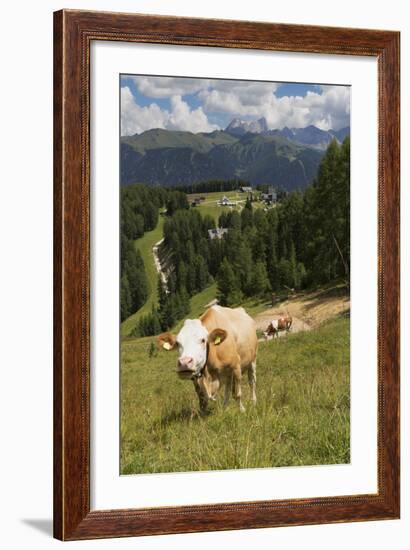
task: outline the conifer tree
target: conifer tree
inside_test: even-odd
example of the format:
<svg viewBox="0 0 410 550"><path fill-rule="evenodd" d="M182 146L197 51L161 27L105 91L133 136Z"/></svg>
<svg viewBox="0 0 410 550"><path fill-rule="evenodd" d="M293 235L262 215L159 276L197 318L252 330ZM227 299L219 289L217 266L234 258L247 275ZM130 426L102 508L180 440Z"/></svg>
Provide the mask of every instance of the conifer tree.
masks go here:
<svg viewBox="0 0 410 550"><path fill-rule="evenodd" d="M293 279L292 268L289 260L285 259L286 258L281 258L278 264L278 276L279 288L287 287L291 288L293 284Z"/></svg>
<svg viewBox="0 0 410 550"><path fill-rule="evenodd" d="M266 268L265 263L259 260L255 265L253 272L252 282L253 290L254 295L264 297L270 289L270 284Z"/></svg>
<svg viewBox="0 0 410 550"><path fill-rule="evenodd" d="M159 311L159 315L161 327L162 330L167 330L173 326L176 320L175 310L174 307L174 302L169 294L163 308Z"/></svg>
<svg viewBox="0 0 410 550"><path fill-rule="evenodd" d="M152 330L152 335L156 335L161 333L161 327L159 315L157 310L153 304L151 314L152 322L151 320L152 326L151 325Z"/></svg>
<svg viewBox="0 0 410 550"><path fill-rule="evenodd" d="M182 316L184 316L188 314L190 310L190 303L189 296L187 292L185 287L182 287L179 292L180 297L181 309Z"/></svg>
<svg viewBox="0 0 410 550"><path fill-rule="evenodd" d="M126 274L121 276L120 291L120 311L121 321L125 320L131 313L131 296L128 279Z"/></svg>
<svg viewBox="0 0 410 550"><path fill-rule="evenodd" d="M290 286L293 288L299 288L298 265L296 257L296 253L295 248L293 241L291 241L290 250L289 265L290 263Z"/></svg>
<svg viewBox="0 0 410 550"><path fill-rule="evenodd" d="M232 305L239 299L241 294L238 282L231 265L227 259L225 258L222 263L217 275L218 298L221 304L227 306Z"/></svg>
<svg viewBox="0 0 410 550"><path fill-rule="evenodd" d="M240 216L241 218L241 226L242 230L246 229L248 227L252 227L253 225L253 217L252 204L248 198L242 211Z"/></svg>
<svg viewBox="0 0 410 550"><path fill-rule="evenodd" d="M186 265L184 261L180 261L177 268L177 288L179 289L184 288L186 291L187 281L187 269Z"/></svg>
<svg viewBox="0 0 410 550"><path fill-rule="evenodd" d="M205 288L209 280L209 275L207 266L205 261L203 257L197 254L195 261L196 290L200 291Z"/></svg>

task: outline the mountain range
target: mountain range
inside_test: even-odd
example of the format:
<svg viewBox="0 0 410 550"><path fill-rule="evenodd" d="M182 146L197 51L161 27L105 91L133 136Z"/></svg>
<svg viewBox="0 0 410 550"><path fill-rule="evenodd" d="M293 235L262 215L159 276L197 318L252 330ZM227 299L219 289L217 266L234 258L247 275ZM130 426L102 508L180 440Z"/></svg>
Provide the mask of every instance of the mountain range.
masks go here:
<svg viewBox="0 0 410 550"><path fill-rule="evenodd" d="M232 135L241 136L247 133L256 133L262 135L280 136L300 145L307 145L320 150L325 150L333 139L342 142L350 133L350 127L343 128L337 131L331 130L326 131L312 125L302 128L288 128L268 130L267 120L263 117L253 121L246 121L236 118L232 120L225 130Z"/></svg>
<svg viewBox="0 0 410 550"><path fill-rule="evenodd" d="M288 191L306 187L315 177L321 158L332 139L342 142L350 133L349 127L336 131L325 131L313 126L298 128L268 129L265 118L253 121L233 119L225 130L219 130L208 133L196 133L158 129L154 129L135 135L121 137L120 149L121 163L121 184L126 185L136 182L170 187L188 185L201 181L238 178L247 181L251 184L268 183Z"/></svg>

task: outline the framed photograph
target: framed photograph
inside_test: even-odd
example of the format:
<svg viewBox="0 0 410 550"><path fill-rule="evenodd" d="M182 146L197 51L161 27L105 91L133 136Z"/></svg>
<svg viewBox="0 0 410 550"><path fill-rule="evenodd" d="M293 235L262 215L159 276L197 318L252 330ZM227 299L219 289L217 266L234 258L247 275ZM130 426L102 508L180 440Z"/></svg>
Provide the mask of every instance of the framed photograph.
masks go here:
<svg viewBox="0 0 410 550"><path fill-rule="evenodd" d="M399 443L399 42L399 32L64 10L54 13L54 536L66 540L389 519L400 517Z"/></svg>

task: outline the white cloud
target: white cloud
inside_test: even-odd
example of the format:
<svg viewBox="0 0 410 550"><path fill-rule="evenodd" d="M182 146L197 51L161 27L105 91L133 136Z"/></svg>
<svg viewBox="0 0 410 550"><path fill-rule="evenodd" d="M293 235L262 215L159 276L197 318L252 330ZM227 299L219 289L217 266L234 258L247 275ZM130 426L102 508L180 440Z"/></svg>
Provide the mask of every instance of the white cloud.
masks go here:
<svg viewBox="0 0 410 550"><path fill-rule="evenodd" d="M237 115L259 115L261 108L265 105L270 103L273 97L273 93L277 89L278 85L274 83L234 81L212 81L212 87L202 91L198 94L204 105L204 110L212 112L227 112Z"/></svg>
<svg viewBox="0 0 410 550"><path fill-rule="evenodd" d="M149 129L156 128L165 128L165 125L168 119L169 113L166 111L162 111L156 103L152 103L151 105L142 107L136 104L133 95L128 87L123 87L121 90L121 135L132 135L136 133L140 133Z"/></svg>
<svg viewBox="0 0 410 550"><path fill-rule="evenodd" d="M129 88L124 86L121 90L121 135L131 135L155 128L162 128L174 130L183 130L195 133L202 132L210 132L219 128L218 126L210 123L202 108L191 109L187 103L183 101L180 95L174 95L170 98L171 110L162 109L155 103L142 107L137 104Z"/></svg>
<svg viewBox="0 0 410 550"><path fill-rule="evenodd" d="M182 95L192 94L208 87L208 80L204 79L198 79L175 77L130 77L133 81L140 92L146 96L154 98L168 98L175 95Z"/></svg>
<svg viewBox="0 0 410 550"><path fill-rule="evenodd" d="M288 96L278 97L274 94L280 84L265 82L249 82L245 81L160 77L133 77L134 82L140 92L149 98L169 98L171 105L170 111L160 108L154 100L151 105L144 107L138 106L128 87L122 88L122 135L138 133L151 128L164 128L186 130L193 132L205 132L215 130L218 126L209 122L208 115L213 113L216 117L220 114L258 119L265 116L269 128L281 128L285 126L298 128L313 125L326 130L331 128L336 130L350 124L350 88L346 86L322 86L322 93L309 91L303 96ZM194 109L184 100L182 96L194 94L201 101L201 106Z"/></svg>
<svg viewBox="0 0 410 550"><path fill-rule="evenodd" d="M199 94L205 112L218 112L229 113L233 116L262 117L266 118L269 128L302 127L312 124L324 129L337 129L349 125L350 101L350 88L343 86L329 86L323 87L322 94L310 91L304 96L289 96L277 97L273 94L277 86L267 83L243 83L239 86L231 85L213 89L202 90Z"/></svg>
<svg viewBox="0 0 410 550"><path fill-rule="evenodd" d="M171 110L166 128L173 130L186 130L194 133L203 132L209 132L218 129L218 125L210 124L206 115L201 107L191 110L188 104L182 100L180 95L171 96Z"/></svg>
<svg viewBox="0 0 410 550"><path fill-rule="evenodd" d="M279 85L275 83L231 80L206 79L179 77L173 77L127 76L127 79L132 79L139 92L148 97L157 98L167 98L177 95L181 96L199 93L199 98L204 92L204 97L212 90L218 92L221 96L225 94L235 94L244 105L252 105L255 101L259 102L263 96L267 96L277 89Z"/></svg>

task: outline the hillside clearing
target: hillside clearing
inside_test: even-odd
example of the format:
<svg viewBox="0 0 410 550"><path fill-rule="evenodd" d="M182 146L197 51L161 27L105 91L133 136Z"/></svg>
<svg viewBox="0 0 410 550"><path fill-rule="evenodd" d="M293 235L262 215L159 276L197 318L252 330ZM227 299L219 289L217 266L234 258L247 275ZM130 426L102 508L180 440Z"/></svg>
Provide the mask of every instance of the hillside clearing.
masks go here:
<svg viewBox="0 0 410 550"><path fill-rule="evenodd" d="M219 192L200 193L196 193L188 195L189 202L196 197L205 197L204 201L200 203L195 207L200 212L202 216L208 215L212 217L218 225L219 216L224 212L235 210L239 212L242 210L245 205L248 195L247 193L243 193L236 191L217 191ZM219 206L217 202L224 197L226 197L234 203L234 206ZM265 203L256 201L252 203L254 209L265 208Z"/></svg>

